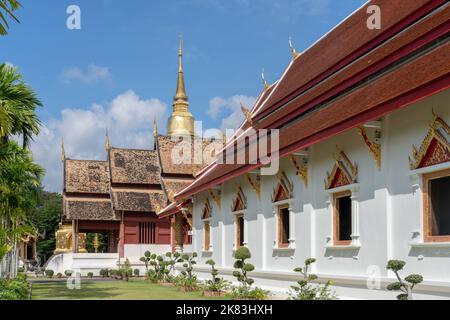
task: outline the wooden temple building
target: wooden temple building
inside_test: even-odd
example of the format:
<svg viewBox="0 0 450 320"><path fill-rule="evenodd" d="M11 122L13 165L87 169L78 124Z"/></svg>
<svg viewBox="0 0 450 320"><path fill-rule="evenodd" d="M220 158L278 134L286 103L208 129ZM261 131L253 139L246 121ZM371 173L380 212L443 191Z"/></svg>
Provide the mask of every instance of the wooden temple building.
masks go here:
<svg viewBox="0 0 450 320"><path fill-rule="evenodd" d="M191 218L188 214L159 219L156 214L173 201L174 194L188 185L194 180L194 174L205 164L201 162L173 163L172 151L179 138L189 136L191 156L193 156L195 145L203 150L210 140L196 137L194 131L194 119L188 108L189 104L185 88L182 60L182 44L180 38L178 76L176 93L173 104L173 111L168 121L167 135L160 135L154 122L154 148L150 150L119 148L113 147L110 143L108 131L106 133L105 152L107 157L104 161L67 158L62 144L63 178L63 210L60 227L56 234L57 243L55 253L86 253L85 244L87 233L97 233L108 234L104 253L119 254L119 258L128 257L138 260L146 250L159 253L164 253L190 243L189 231Z"/></svg>

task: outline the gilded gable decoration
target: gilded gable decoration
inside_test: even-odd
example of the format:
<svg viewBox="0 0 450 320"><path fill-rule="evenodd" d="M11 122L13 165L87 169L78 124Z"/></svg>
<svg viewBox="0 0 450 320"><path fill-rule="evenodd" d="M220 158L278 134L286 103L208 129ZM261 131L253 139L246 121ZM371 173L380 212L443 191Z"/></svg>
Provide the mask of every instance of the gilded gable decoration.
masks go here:
<svg viewBox="0 0 450 320"><path fill-rule="evenodd" d="M254 179L250 173L246 173L245 176L246 178L253 190L256 194L258 198L260 198L261 192L261 184L260 177L259 175L255 175Z"/></svg>
<svg viewBox="0 0 450 320"><path fill-rule="evenodd" d="M450 128L446 122L440 117L436 115L433 110L434 121L430 123L428 132L419 149L417 149L413 144L412 151L412 158L409 157L410 170L414 170L419 168L426 167L450 161Z"/></svg>
<svg viewBox="0 0 450 320"><path fill-rule="evenodd" d="M375 139L371 141L368 136L367 133L366 128L362 127L361 125L358 129L359 133L362 137L369 150L370 155L371 154L375 161L378 169L382 168L381 167L381 144L376 141L376 139Z"/></svg>
<svg viewBox="0 0 450 320"><path fill-rule="evenodd" d="M221 208L221 192L218 190L216 190L208 189L208 192L211 197L218 207L219 208Z"/></svg>
<svg viewBox="0 0 450 320"><path fill-rule="evenodd" d="M211 216L212 208L209 199L210 198L206 198L204 206L202 213L202 220L211 218Z"/></svg>
<svg viewBox="0 0 450 320"><path fill-rule="evenodd" d="M303 182L306 188L308 185L308 162L307 158L302 158L300 163L297 159L295 155L291 155L290 158L292 163L296 170L296 174Z"/></svg>
<svg viewBox="0 0 450 320"><path fill-rule="evenodd" d="M277 202L282 200L286 200L292 198L293 189L294 185L293 184L288 178L285 172L283 171L282 171L277 174L278 182L277 186L274 189L272 195L272 202Z"/></svg>
<svg viewBox="0 0 450 320"><path fill-rule="evenodd" d="M327 190L346 185L352 184L357 182L357 177L358 169L357 165L351 162L345 153L336 146L337 150L336 154L334 155L335 159L335 164L332 170L331 174L327 171L327 178L325 182L325 187Z"/></svg>
<svg viewBox="0 0 450 320"><path fill-rule="evenodd" d="M241 187L239 186L237 189L236 197L233 200L231 208L232 212L234 212L244 210L247 208L247 199Z"/></svg>

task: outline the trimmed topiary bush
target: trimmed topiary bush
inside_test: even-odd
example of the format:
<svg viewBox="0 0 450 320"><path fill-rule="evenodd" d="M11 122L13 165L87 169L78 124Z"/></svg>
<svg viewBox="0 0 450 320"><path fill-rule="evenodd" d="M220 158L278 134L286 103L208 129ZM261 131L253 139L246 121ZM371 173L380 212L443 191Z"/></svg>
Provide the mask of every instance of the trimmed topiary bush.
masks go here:
<svg viewBox="0 0 450 320"><path fill-rule="evenodd" d="M68 277L72 276L73 272L72 270L66 270L65 269L64 274Z"/></svg>
<svg viewBox="0 0 450 320"><path fill-rule="evenodd" d="M136 269L133 270L133 273L135 277L139 277L140 273L140 270L136 268Z"/></svg>
<svg viewBox="0 0 450 320"><path fill-rule="evenodd" d="M93 279L93 272L88 272L87 275L87 277L91 279L92 277Z"/></svg>
<svg viewBox="0 0 450 320"><path fill-rule="evenodd" d="M408 275L403 281L399 275L399 271L403 270L403 269L406 264L406 262L399 260L389 260L387 264L387 270L391 270L395 275L398 281L390 284L387 287L388 290L393 291L398 291L403 292L396 296L398 300L413 300L413 290L415 286L423 281L423 277L418 274L414 274Z"/></svg>
<svg viewBox="0 0 450 320"><path fill-rule="evenodd" d="M180 288L180 290L187 291L194 291L198 289L198 283L197 276L193 272L193 267L196 263L195 257L196 258L198 253L194 252L192 255L184 254L178 260L178 262L182 263L183 271L182 269L181 274L177 279L177 284Z"/></svg>
<svg viewBox="0 0 450 320"><path fill-rule="evenodd" d="M140 258L140 261L144 263L145 264L146 272L148 272L149 268L148 269L151 258L152 255L150 251L145 251L144 256Z"/></svg>
<svg viewBox="0 0 450 320"><path fill-rule="evenodd" d="M52 278L54 274L54 270L50 269L46 269L45 272L46 277L51 278Z"/></svg>
<svg viewBox="0 0 450 320"><path fill-rule="evenodd" d="M63 275L61 274L63 273L57 273L56 277L59 279L61 279Z"/></svg>
<svg viewBox="0 0 450 320"><path fill-rule="evenodd" d="M316 262L315 258L310 258L305 260L304 267L299 267L294 269L294 271L299 273L302 275L302 279L297 282L298 286L291 286L291 290L289 293L289 300L334 300L338 298L335 293L330 290L329 287L333 282L329 281L324 285L311 285L311 283L319 278L315 275L309 273L309 266Z"/></svg>
<svg viewBox="0 0 450 320"><path fill-rule="evenodd" d="M206 280L205 283L203 295L206 296L222 295L224 292L229 286L229 282L225 280L222 278L218 277L219 272L215 267L215 261L211 259L210 259L206 261L206 265L207 264L211 266L211 280Z"/></svg>
<svg viewBox="0 0 450 320"><path fill-rule="evenodd" d="M240 286L234 287L231 293L232 298L236 300L247 299L258 300L262 300L268 297L269 291L264 290L260 288L251 288L255 280L248 276L248 273L254 270L256 268L251 263L247 263L246 260L251 258L250 250L246 247L240 247L235 254L235 259L234 268L238 270L233 271L233 275L240 282Z"/></svg>

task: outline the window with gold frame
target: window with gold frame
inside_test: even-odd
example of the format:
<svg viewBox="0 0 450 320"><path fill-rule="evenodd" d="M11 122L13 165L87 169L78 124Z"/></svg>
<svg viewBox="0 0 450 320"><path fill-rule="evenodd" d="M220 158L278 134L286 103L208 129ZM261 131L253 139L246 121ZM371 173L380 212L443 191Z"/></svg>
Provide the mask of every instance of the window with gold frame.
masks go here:
<svg viewBox="0 0 450 320"><path fill-rule="evenodd" d="M450 242L450 169L440 171L426 174L423 175L423 226L424 242Z"/></svg>

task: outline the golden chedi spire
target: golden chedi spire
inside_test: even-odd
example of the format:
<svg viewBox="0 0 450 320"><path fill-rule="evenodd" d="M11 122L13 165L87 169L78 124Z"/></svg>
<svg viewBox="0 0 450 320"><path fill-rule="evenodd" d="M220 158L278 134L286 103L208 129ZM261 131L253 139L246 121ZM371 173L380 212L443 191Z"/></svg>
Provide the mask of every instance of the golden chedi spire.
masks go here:
<svg viewBox="0 0 450 320"><path fill-rule="evenodd" d="M185 87L184 76L182 61L182 38L180 34L178 56L179 60L178 73L177 86L176 93L174 97L173 107L173 111L168 121L168 129L167 134L170 136L191 135L192 137L194 134L194 119L192 115L188 109L189 105Z"/></svg>

